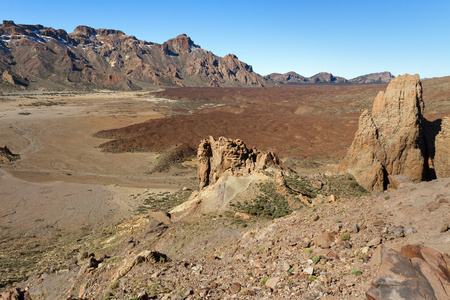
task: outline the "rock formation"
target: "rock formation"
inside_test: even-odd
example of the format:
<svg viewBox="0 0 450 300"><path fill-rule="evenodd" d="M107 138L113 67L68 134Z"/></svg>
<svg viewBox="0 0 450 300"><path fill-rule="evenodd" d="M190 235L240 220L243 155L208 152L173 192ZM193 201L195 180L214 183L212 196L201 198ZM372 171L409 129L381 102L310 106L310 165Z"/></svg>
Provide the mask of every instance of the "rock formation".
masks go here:
<svg viewBox="0 0 450 300"><path fill-rule="evenodd" d="M10 151L6 145L4 147L0 147L0 164L3 163L8 163L12 161L16 160L21 157L17 154L14 154Z"/></svg>
<svg viewBox="0 0 450 300"><path fill-rule="evenodd" d="M380 267L376 278L372 284L372 286L366 293L367 299L373 300L392 299L431 299L442 300L450 298L450 257L446 254L442 254L432 248L422 245L405 245L399 252L381 245L378 256Z"/></svg>
<svg viewBox="0 0 450 300"><path fill-rule="evenodd" d="M254 148L248 149L243 141L230 139L221 136L217 141L211 136L209 138L202 140L199 146L197 154L198 164L198 177L200 190L209 185L213 184L224 174L236 176L245 176L254 171L260 171L271 166L279 166L280 162L277 156L272 152L264 152Z"/></svg>
<svg viewBox="0 0 450 300"><path fill-rule="evenodd" d="M423 125L425 121L423 117L424 104L422 98L422 88L419 75L406 75L395 78L387 87L386 92L380 92L375 98L372 111L365 110L359 120L359 126L352 144L345 158L340 165L340 171L345 171L353 175L361 186L371 191L380 191L387 188L389 175L406 175L415 183L429 178L429 171L426 146L423 134Z"/></svg>

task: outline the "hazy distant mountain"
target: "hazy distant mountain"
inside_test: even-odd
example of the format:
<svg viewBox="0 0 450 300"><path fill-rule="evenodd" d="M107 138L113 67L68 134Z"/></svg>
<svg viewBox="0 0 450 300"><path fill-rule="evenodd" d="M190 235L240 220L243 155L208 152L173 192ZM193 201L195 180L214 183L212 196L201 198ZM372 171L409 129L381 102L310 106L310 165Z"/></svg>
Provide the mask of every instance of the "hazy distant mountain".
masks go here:
<svg viewBox="0 0 450 300"><path fill-rule="evenodd" d="M349 82L357 84L363 84L384 83L390 83L390 81L396 76L394 76L389 72L382 72L378 73L373 73L357 77L350 80L349 81Z"/></svg>
<svg viewBox="0 0 450 300"><path fill-rule="evenodd" d="M272 81L277 84L333 84L331 83L340 84L383 84L388 83L395 77L389 72L372 73L370 74L364 75L348 80L342 77L333 76L332 74L323 72L315 75L311 77L305 77L294 72L289 72L284 74L277 73L273 73L266 76L265 77L269 82Z"/></svg>
<svg viewBox="0 0 450 300"><path fill-rule="evenodd" d="M341 84L349 82L345 78L341 77L334 76L330 73L322 72L315 75L311 77L305 77L294 72L289 72L284 74L274 73L265 76L265 79L272 81L278 84L325 84L334 83Z"/></svg>
<svg viewBox="0 0 450 300"><path fill-rule="evenodd" d="M98 88L137 89L146 85L213 86L262 86L267 82L264 78L253 71L251 66L241 61L232 53L222 58L200 48L187 35L181 35L162 44L139 40L133 36L126 35L121 31L109 29L95 29L85 26L78 26L72 33L38 25L18 25L11 21L4 21L0 28L0 84L13 86L45 87L49 89L56 89L68 87L79 88Z"/></svg>

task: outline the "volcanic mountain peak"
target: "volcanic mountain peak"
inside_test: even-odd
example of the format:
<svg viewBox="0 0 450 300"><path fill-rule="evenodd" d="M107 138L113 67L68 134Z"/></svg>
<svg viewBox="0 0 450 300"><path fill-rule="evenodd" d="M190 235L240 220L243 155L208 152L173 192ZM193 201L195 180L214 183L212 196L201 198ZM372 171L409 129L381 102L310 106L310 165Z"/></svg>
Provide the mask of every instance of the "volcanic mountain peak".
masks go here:
<svg viewBox="0 0 450 300"><path fill-rule="evenodd" d="M258 74L254 73L252 67L238 60L237 56L231 55L221 58L208 51L201 49L185 33L169 40L161 45L140 40L121 31L110 29L96 29L83 25L76 27L72 33L38 25L24 25L16 24L12 21L4 21L0 28L0 74L5 72L7 79L0 82L5 87L16 87L12 82L23 82L23 86L56 89L71 87L77 88L137 89L147 85L230 86L262 86L266 84L266 80Z"/></svg>

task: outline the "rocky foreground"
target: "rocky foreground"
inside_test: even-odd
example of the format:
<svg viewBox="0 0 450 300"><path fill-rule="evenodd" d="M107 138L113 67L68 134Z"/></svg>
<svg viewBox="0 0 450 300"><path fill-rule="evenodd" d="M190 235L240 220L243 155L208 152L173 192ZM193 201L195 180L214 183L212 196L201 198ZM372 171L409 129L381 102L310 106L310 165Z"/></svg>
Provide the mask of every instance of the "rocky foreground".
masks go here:
<svg viewBox="0 0 450 300"><path fill-rule="evenodd" d="M209 214L183 222L171 220L170 215L152 212L146 217L133 220L115 227L115 233L80 252L78 258L67 262L66 266L54 273L35 276L20 286L36 299L189 299L298 299L316 299L322 297L341 299L362 298L376 299L391 299L396 290L403 299L443 299L450 294L448 273L450 264L450 257L444 252L449 250L448 229L450 210L450 179L441 179L426 183L412 184L405 188L377 195L331 202L322 200L282 218L265 221L252 216L223 214L219 215ZM423 241L438 251L422 246Z"/></svg>

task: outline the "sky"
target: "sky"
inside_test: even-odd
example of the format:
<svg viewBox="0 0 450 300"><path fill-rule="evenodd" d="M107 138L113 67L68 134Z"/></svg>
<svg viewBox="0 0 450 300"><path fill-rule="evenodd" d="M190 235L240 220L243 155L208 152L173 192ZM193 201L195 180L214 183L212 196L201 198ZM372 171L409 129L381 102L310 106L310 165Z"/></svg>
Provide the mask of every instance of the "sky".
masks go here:
<svg viewBox="0 0 450 300"><path fill-rule="evenodd" d="M262 75L293 71L304 76L310 77L320 72L326 72L349 79L369 73L389 71L395 76L406 73L418 74L423 78L450 76L450 0L417 1L413 0L364 0L354 1L338 0L332 1L324 0L270 1L260 0L198 1L190 0L152 1L82 0L74 1L0 0L0 20L12 20L17 24L39 24L57 29L63 29L70 33L79 25L86 25L95 28L117 29L146 41L160 43L184 33L202 48L222 57L230 53L235 54L240 60L252 65L254 71Z"/></svg>

